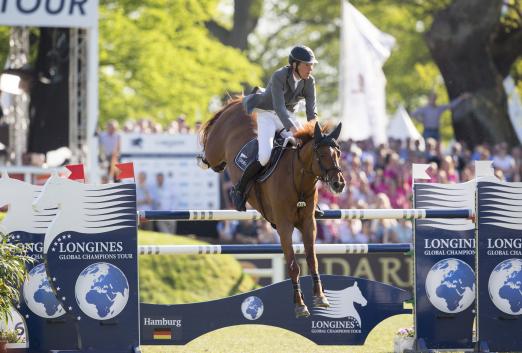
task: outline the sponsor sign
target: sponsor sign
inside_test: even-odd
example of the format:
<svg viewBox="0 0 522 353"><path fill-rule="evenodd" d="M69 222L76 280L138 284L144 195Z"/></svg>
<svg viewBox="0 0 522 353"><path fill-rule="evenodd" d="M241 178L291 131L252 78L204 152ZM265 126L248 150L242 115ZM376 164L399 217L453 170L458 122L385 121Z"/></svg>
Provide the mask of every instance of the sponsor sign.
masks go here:
<svg viewBox="0 0 522 353"><path fill-rule="evenodd" d="M84 28L97 26L98 18L98 0L0 0L0 25L19 26L51 27Z"/></svg>
<svg viewBox="0 0 522 353"><path fill-rule="evenodd" d="M432 349L459 348L473 348L472 335L475 303L475 243L474 234L475 226L472 220L464 219L424 219L415 221L415 235L414 240L415 256L415 283L416 333L420 346ZM459 184L428 184L418 183L414 185L415 207L420 209L439 208L474 208L475 198L475 182Z"/></svg>
<svg viewBox="0 0 522 353"><path fill-rule="evenodd" d="M149 135L139 134L122 134L122 161L133 162L136 175L141 172L146 173L148 187L153 196L157 198L155 204L158 210L168 210L176 209L180 210L197 209L220 209L220 195L219 174L209 170L203 170L197 166L196 157L201 151L196 134L181 134L177 135L163 134L153 134ZM165 187L159 192L155 192L156 176L159 172L163 174Z"/></svg>
<svg viewBox="0 0 522 353"><path fill-rule="evenodd" d="M301 284L306 303L312 315L307 318L295 319L291 280L278 283L246 293L226 298L205 302L186 304L162 305L140 304L141 318L157 318L159 322L147 326L142 319L141 345L164 345L166 340L156 339L154 332L164 333L167 338L169 329L172 334L169 344L185 344L206 333L225 327L247 324L257 324L284 328L299 334L318 344L341 345L363 345L370 331L383 320L391 316L411 312L404 308L404 301L411 299L411 294L398 288L369 280L351 277L323 275L321 278L331 307L325 309L312 307L312 277L301 277ZM161 319L174 322L179 319L179 325L166 325Z"/></svg>
<svg viewBox="0 0 522 353"><path fill-rule="evenodd" d="M522 215L522 183L507 183L491 178L478 182L478 217L479 227L477 237L477 250L479 271L478 284L478 316L477 329L478 339L482 348L488 348L492 351L518 351L522 345L522 340L520 333L522 314Z"/></svg>

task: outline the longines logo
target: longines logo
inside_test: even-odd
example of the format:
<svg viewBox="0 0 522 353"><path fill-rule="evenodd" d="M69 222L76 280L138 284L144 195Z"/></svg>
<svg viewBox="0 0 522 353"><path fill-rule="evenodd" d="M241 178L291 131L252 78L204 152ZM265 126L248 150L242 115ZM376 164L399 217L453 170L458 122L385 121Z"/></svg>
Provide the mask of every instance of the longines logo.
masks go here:
<svg viewBox="0 0 522 353"><path fill-rule="evenodd" d="M58 252L63 253L71 253L75 252L88 253L105 253L109 252L114 253L123 251L123 242L115 242L110 241L106 242L76 242L58 243L54 245L58 247Z"/></svg>
<svg viewBox="0 0 522 353"><path fill-rule="evenodd" d="M362 323L361 318L354 304L358 304L363 307L367 305L367 301L360 290L356 281L354 284L342 290L326 290L325 293L331 305L329 308L324 308L316 309L314 313L315 315L333 319L339 319L344 318L344 320L312 320L311 332L318 334L330 334L335 333L344 334L349 333L353 334L361 333Z"/></svg>
<svg viewBox="0 0 522 353"><path fill-rule="evenodd" d="M433 255L437 256L452 255L450 256L475 255L475 239L449 238L433 238L431 239L424 239L424 255Z"/></svg>
<svg viewBox="0 0 522 353"><path fill-rule="evenodd" d="M23 250L27 253L29 254L34 253L42 253L43 251L43 242L32 242L28 243L16 243L15 245Z"/></svg>
<svg viewBox="0 0 522 353"><path fill-rule="evenodd" d="M503 238L499 237L497 238L488 238L487 241L487 255L498 256L518 256L522 255L522 238Z"/></svg>

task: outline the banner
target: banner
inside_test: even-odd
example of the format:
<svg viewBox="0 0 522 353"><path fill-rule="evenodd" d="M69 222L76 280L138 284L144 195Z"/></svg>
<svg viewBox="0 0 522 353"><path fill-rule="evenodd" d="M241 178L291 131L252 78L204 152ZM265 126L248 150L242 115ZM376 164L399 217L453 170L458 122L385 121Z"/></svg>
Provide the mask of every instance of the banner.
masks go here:
<svg viewBox="0 0 522 353"><path fill-rule="evenodd" d="M98 0L2 0L0 3L0 25L17 26L56 27L81 28L96 27L98 19Z"/></svg>
<svg viewBox="0 0 522 353"><path fill-rule="evenodd" d="M343 126L341 133L341 139L363 140L371 137L376 144L387 142L386 133L385 87L386 81L382 68L383 64L388 58L395 43L395 39L390 35L382 32L372 24L369 20L347 1L342 2L342 11L340 73L340 82L339 95L341 110L341 119Z"/></svg>
<svg viewBox="0 0 522 353"><path fill-rule="evenodd" d="M143 171L146 175L147 183L152 190L155 186L157 174L163 174L166 189L161 195L161 209L220 209L220 193L219 174L211 170L204 170L196 165L196 155L202 152L198 143L196 134L149 134L129 133L121 135L121 153L123 162L133 162L136 176Z"/></svg>

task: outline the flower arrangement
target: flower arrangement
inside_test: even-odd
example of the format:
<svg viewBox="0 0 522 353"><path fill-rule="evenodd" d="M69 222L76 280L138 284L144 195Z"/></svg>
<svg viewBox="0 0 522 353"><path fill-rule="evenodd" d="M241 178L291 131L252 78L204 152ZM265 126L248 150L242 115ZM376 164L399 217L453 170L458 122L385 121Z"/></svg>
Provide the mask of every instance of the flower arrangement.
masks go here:
<svg viewBox="0 0 522 353"><path fill-rule="evenodd" d="M407 328L402 328L397 331L396 336L401 337L415 337L415 334L414 327L405 327Z"/></svg>
<svg viewBox="0 0 522 353"><path fill-rule="evenodd" d="M414 327L405 327L407 328L402 328L397 331L394 340L394 353L402 353L406 350L410 350L413 349L415 341L415 332Z"/></svg>

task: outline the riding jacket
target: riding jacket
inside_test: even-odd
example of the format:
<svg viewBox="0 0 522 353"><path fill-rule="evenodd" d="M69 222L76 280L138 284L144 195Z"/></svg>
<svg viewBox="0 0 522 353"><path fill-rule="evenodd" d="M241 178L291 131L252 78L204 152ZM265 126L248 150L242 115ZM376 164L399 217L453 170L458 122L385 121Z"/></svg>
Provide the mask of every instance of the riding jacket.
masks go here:
<svg viewBox="0 0 522 353"><path fill-rule="evenodd" d="M250 114L256 108L264 110L274 110L285 128L289 129L294 126L290 118L290 112L294 112L295 106L300 100L305 99L306 105L306 115L308 121L316 118L317 115L316 108L315 78L312 76L305 80L300 80L296 88L291 66L286 66L277 70L272 76L266 88L263 92L256 93L249 95L244 98L243 104L248 114Z"/></svg>

